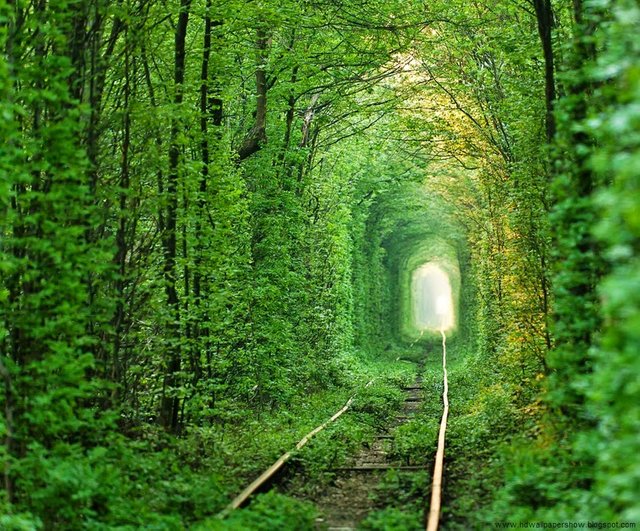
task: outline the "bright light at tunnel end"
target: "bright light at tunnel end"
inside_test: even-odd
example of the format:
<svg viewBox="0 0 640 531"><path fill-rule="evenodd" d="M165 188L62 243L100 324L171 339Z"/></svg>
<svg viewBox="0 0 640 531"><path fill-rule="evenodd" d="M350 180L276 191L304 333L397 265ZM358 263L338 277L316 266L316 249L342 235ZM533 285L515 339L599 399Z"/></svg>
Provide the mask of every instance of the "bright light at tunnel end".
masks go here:
<svg viewBox="0 0 640 531"><path fill-rule="evenodd" d="M451 284L448 274L436 263L431 262L425 264L414 270L412 280L413 321L416 328L421 331L447 331L454 327L454 308Z"/></svg>

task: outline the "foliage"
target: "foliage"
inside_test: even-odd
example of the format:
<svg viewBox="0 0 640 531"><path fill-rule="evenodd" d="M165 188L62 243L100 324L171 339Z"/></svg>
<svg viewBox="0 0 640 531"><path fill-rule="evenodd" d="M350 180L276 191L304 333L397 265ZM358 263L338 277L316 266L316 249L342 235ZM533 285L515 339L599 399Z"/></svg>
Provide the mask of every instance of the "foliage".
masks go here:
<svg viewBox="0 0 640 531"><path fill-rule="evenodd" d="M424 528L423 516L424 512L424 500L425 494L428 490L429 476L425 473L404 473L393 470L389 470L383 477L374 494L376 506L384 508L372 511L361 523L359 528L369 530L415 530Z"/></svg>
<svg viewBox="0 0 640 531"><path fill-rule="evenodd" d="M180 528L211 517L237 489L334 410L373 373L394 372L358 394L349 417L295 458L297 468L321 482L321 467L342 460L396 411L403 397L397 388L408 381L407 360L421 361L427 351L425 383L430 399L422 415L398 430L395 449L408 460L422 463L432 449L439 410L440 379L435 364L440 338L416 331L411 316L411 273L424 262L437 261L449 275L456 300L457 328L449 340L452 413L447 450L455 454L445 515L451 528L481 527L502 519L638 519L639 337L638 215L640 56L637 39L640 11L633 0L506 2L344 2L175 0L84 0L0 2L0 424L2 475L0 526L7 529ZM292 499L270 493L223 525L241 528L310 528L314 510ZM391 508L366 520L368 528L412 528L415 512Z"/></svg>
<svg viewBox="0 0 640 531"><path fill-rule="evenodd" d="M423 528L422 516L420 511L410 512L405 511L395 508L389 508L374 512L361 523L361 529L366 530L375 531L373 530L414 531Z"/></svg>
<svg viewBox="0 0 640 531"><path fill-rule="evenodd" d="M463 446L465 455L488 459L491 464L482 474L492 484L493 495L483 487L477 490L476 499L488 503L489 509L477 516L479 522L585 520L620 521L637 519L637 502L629 494L637 488L637 477L633 471L638 448L622 427L637 426L638 403L623 377L636 363L624 354L634 344L633 336L625 336L626 322L633 322L635 291L631 269L634 259L632 222L623 209L636 209L626 171L633 166L637 145L630 128L635 116L629 107L637 98L632 72L637 68L637 49L631 35L638 20L636 7L625 2L575 4L573 10L557 9L563 24L555 30L565 47L556 49L557 57L562 58L561 96L556 106L557 133L550 147L554 156L551 219L554 309L551 336L555 347L543 359L543 372L535 364L529 378L524 364L522 381L513 389L521 416L521 422L494 425L484 435L473 425L463 430L493 441L489 454L467 437ZM502 380L502 390L494 388L491 418L507 413L512 404L504 392L515 383L507 367L517 368L506 344L496 343L506 366L492 374ZM466 498L454 503L459 514L469 513L479 502ZM519 399L523 392L534 400L539 381L545 385L541 398L527 404ZM461 484L460 490L472 488L477 482L472 479ZM618 126L630 134L623 134L611 135ZM602 25L602 31L594 32L595 25ZM616 292L624 295L614 303ZM615 393L608 392L614 381Z"/></svg>
<svg viewBox="0 0 640 531"><path fill-rule="evenodd" d="M225 529L246 531L279 529L291 531L306 530L314 530L315 512L312 504L272 492L264 494L258 495L248 510L235 512L230 518L224 521L210 520L197 526L195 529L216 531Z"/></svg>

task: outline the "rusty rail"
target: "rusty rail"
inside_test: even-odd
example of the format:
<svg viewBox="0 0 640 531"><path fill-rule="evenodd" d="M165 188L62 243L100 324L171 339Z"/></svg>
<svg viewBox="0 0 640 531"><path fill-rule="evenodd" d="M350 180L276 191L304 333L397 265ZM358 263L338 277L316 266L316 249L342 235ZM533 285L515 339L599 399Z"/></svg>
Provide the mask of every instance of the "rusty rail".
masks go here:
<svg viewBox="0 0 640 531"><path fill-rule="evenodd" d="M443 403L444 407L439 431L438 444L432 481L431 498L430 507L426 529L428 531L435 531L438 529L440 514L443 470L444 458L445 438L449 408L448 393L448 384L446 362L446 336L444 330L441 329L443 353L442 358L444 387L443 394Z"/></svg>
<svg viewBox="0 0 640 531"><path fill-rule="evenodd" d="M284 465L291 457L295 450L299 450L305 446L313 436L314 436L340 417L344 413L349 409L356 395L353 395L342 408L326 421L303 437L296 445L294 450L286 452L279 457L273 464L258 477L234 499L231 502L217 517L224 518L232 511L240 507ZM365 388L370 386L374 380L370 380L366 385Z"/></svg>

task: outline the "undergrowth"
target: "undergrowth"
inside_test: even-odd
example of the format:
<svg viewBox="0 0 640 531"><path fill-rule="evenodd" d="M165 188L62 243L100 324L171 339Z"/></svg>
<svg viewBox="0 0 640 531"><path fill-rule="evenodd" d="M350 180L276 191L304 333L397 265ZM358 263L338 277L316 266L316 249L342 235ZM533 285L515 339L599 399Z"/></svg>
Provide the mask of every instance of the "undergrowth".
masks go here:
<svg viewBox="0 0 640 531"><path fill-rule="evenodd" d="M253 529L304 530L315 519L312 507L307 501L303 503L285 495L288 491L299 497L311 497L335 477L330 469L339 466L363 444L372 440L373 436L388 417L401 406L403 397L400 387L407 384L414 376L414 365L399 364L391 361L380 360L364 366L361 375L363 382L367 380L373 382L367 386L360 386L348 411L318 434L304 447L295 453L288 463L281 482L267 498L257 497L245 508L233 512L229 518L220 521L217 517L207 519L200 524L200 529L244 529L243 525L259 525ZM344 403L328 408L323 394L316 397L323 406L324 416L320 421L315 417L315 424L304 433L300 432L299 438L337 411ZM273 456L258 469L253 461L252 466L256 476L277 458L279 454ZM279 453L294 449L296 439ZM277 509L278 503L282 503L283 517L279 516ZM273 515L269 512L273 506ZM328 415L326 409L332 410ZM298 419L297 424L303 419Z"/></svg>

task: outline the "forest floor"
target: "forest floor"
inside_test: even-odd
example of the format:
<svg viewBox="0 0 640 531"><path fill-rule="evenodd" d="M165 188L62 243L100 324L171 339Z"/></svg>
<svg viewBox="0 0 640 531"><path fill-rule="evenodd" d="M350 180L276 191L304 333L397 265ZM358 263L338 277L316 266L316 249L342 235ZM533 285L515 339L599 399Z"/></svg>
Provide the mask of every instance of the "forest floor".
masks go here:
<svg viewBox="0 0 640 531"><path fill-rule="evenodd" d="M303 474L291 474L278 489L289 496L311 502L316 510L315 529L333 531L343 530L396 528L409 530L424 528L425 515L428 510L429 489L436 443L435 439L438 411L438 389L433 385L439 377L437 367L439 361L436 357L418 365L412 380L406 381L396 389L400 395L396 406L378 423L372 436L338 465L323 471L321 480L307 477ZM309 481L319 484L314 488L309 488Z"/></svg>
<svg viewBox="0 0 640 531"><path fill-rule="evenodd" d="M422 378L419 374L414 384L404 389L406 396L401 410L375 437L372 443L363 447L361 451L349 460L346 465L335 470L336 476L333 484L313 501L322 514L316 520L318 529L339 530L355 529L372 511L383 509L387 501L380 496L383 477L388 470L392 470L406 472L413 469L424 470L424 466L411 466L401 462L401 457L394 451L393 434L398 427L407 423L407 420L415 416L422 403Z"/></svg>
<svg viewBox="0 0 640 531"><path fill-rule="evenodd" d="M435 344L394 352L384 360L372 361L359 367L349 388L328 390L306 396L294 408L280 411L273 417L266 414L249 426L240 424L230 425L226 440L226 462L218 460L199 468L204 472L217 468L228 486L220 493L216 509L207 501L208 517L189 528L200 531L333 531L357 529L364 531L423 531L429 506L431 482L442 410L443 381L441 347ZM462 346L453 342L448 349L447 362L451 409L447 431L440 529L454 531L491 528L493 520L492 493L503 485L508 458L501 454L500 441L513 432L514 412L504 406L509 398L497 384L480 392L483 371L489 371ZM282 452L291 450L300 438L344 406L349 396L354 398L347 412L312 438L306 446L293 454L280 473L243 507L221 518L217 515L231 499L270 465Z"/></svg>
<svg viewBox="0 0 640 531"><path fill-rule="evenodd" d="M429 503L431 479L442 407L442 369L439 345L425 351L417 347L410 352L396 352L392 359L367 365L373 385L358 385L352 405L347 412L310 440L303 449L296 451L280 473L242 509L234 511L222 520L216 517L201 521L195 528L208 531L227 530L279 529L285 531L389 530L396 529L407 531L423 529ZM231 492L239 492L242 482L246 485L269 465L263 458L264 449L258 444L244 450L256 452L246 463L241 479ZM312 411L316 419L330 415L340 408L339 402L325 403L314 401L314 405L290 416L291 427L296 426ZM294 444L281 439L273 449L290 450ZM287 427L278 421L278 433L285 434ZM442 515L446 521L450 518L445 508ZM319 425L317 420L304 429Z"/></svg>

